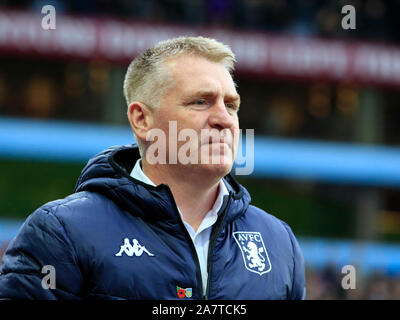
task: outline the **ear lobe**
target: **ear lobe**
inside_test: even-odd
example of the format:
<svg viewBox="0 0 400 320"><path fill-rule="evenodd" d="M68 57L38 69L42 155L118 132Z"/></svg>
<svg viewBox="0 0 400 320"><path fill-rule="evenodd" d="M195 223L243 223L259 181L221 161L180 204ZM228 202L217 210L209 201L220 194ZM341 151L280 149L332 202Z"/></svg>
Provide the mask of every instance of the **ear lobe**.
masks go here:
<svg viewBox="0 0 400 320"><path fill-rule="evenodd" d="M151 129L152 119L152 114L150 109L144 104L140 102L134 101L128 108L128 118L132 129L137 137L144 141L146 140L146 136L147 132Z"/></svg>

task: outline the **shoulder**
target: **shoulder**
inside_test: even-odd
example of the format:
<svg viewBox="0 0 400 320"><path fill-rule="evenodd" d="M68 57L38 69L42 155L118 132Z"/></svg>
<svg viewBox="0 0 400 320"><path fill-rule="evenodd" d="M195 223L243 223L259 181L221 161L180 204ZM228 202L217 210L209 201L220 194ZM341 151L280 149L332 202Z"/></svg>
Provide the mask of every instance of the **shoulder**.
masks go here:
<svg viewBox="0 0 400 320"><path fill-rule="evenodd" d="M57 249L51 244L60 243L58 249L66 250L68 248L76 261L80 257L90 256L82 251L87 243L93 239L97 240L103 236L102 230L106 230L112 223L118 215L116 211L116 206L112 201L98 193L86 192L80 192L71 195L65 198L49 202L39 208L28 217L20 229L19 233L15 239L15 244L22 246L37 246L40 248L32 248L32 252L38 252L39 249L45 257L51 251ZM113 214L110 214L111 209Z"/></svg>
<svg viewBox="0 0 400 320"><path fill-rule="evenodd" d="M83 191L76 193L70 195L65 198L52 201L47 203L39 208L34 214L37 212L42 212L53 215L58 219L62 221L69 217L74 216L89 215L94 212L99 213L104 210L99 210L104 208L106 204L111 202L108 198L100 194L92 192Z"/></svg>
<svg viewBox="0 0 400 320"><path fill-rule="evenodd" d="M291 229L288 224L284 221L269 213L253 205L249 205L248 209L245 215L245 219L269 229L274 230L278 232L288 233L288 232L292 233Z"/></svg>
<svg viewBox="0 0 400 320"><path fill-rule="evenodd" d="M284 247L288 249L294 255L299 249L298 243L296 238L290 226L286 222L267 212L257 207L250 205L247 210L246 214L243 215L241 220L243 220L239 222L240 227L242 228L248 229L248 231L256 230L260 232L268 238L271 242L275 244L281 248Z"/></svg>
<svg viewBox="0 0 400 320"><path fill-rule="evenodd" d="M96 205L100 205L108 199L98 193L83 191L81 192L74 193L62 199L51 201L43 205L39 209L50 212L55 213L67 209L74 209L83 207L88 206Z"/></svg>
<svg viewBox="0 0 400 320"><path fill-rule="evenodd" d="M109 199L99 194L90 192L78 192L64 198L52 201L45 204L29 215L24 224L22 230L26 231L51 233L56 232L68 239L74 230L81 230L90 225L94 225L99 218L106 216L107 209L111 206L115 206Z"/></svg>

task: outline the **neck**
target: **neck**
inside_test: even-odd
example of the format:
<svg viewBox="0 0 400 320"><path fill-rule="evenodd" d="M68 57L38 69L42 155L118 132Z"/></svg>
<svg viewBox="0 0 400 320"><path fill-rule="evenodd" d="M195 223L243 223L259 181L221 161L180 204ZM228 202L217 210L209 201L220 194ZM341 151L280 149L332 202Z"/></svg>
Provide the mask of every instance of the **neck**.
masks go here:
<svg viewBox="0 0 400 320"><path fill-rule="evenodd" d="M150 165L142 158L142 169L146 176L157 185L161 184L167 184L171 190L177 205L182 213L184 220L191 225L196 232L207 212L214 206L219 190L219 182L221 177L211 177L205 173L196 172L192 167L187 170L177 165Z"/></svg>

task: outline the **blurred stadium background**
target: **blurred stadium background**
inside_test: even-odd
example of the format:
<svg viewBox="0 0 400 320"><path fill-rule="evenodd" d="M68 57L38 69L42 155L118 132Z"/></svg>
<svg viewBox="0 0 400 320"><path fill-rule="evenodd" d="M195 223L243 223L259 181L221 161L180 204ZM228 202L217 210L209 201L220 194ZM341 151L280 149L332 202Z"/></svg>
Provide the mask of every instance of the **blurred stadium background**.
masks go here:
<svg viewBox="0 0 400 320"><path fill-rule="evenodd" d="M235 76L243 102L240 113L241 128L255 129L255 169L252 175L237 177L249 190L255 204L289 223L299 240L307 265L307 299L400 299L400 106L400 1L238 0L182 0L20 1L0 1L0 257L26 217L44 203L70 194L87 159L110 145L131 143L133 139L126 117L126 107L122 92L122 82L127 65L133 57L159 40L182 35L201 35L214 37L231 46L238 60ZM342 267L347 264L355 265L357 273L356 290L345 290L341 288ZM54 5L57 14L55 30L43 30L41 9L46 4ZM356 8L356 30L343 30L341 8L349 3Z"/></svg>

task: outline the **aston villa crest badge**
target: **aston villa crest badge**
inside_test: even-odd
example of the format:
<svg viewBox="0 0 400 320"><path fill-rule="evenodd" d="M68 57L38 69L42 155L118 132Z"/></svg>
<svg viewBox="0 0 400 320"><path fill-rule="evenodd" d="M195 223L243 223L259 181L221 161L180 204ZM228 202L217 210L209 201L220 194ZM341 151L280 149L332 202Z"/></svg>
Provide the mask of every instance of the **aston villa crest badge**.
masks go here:
<svg viewBox="0 0 400 320"><path fill-rule="evenodd" d="M272 268L261 234L258 232L250 232L240 231L238 232L233 232L233 236L241 251L246 269L252 272L257 273L260 275L270 272Z"/></svg>

